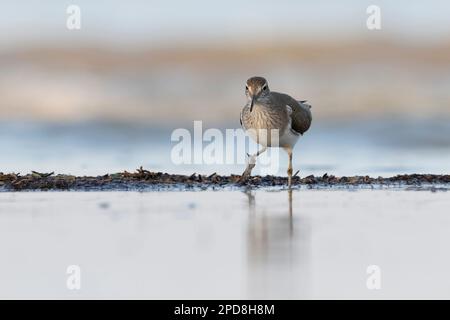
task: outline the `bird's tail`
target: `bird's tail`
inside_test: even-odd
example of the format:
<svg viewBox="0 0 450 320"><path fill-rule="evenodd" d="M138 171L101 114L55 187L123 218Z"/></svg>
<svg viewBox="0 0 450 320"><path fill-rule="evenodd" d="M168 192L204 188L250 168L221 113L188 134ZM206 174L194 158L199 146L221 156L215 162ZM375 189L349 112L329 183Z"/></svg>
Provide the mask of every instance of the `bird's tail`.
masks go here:
<svg viewBox="0 0 450 320"><path fill-rule="evenodd" d="M306 100L302 100L298 101L300 105L309 109L313 108L312 107L311 105L306 103L308 101Z"/></svg>

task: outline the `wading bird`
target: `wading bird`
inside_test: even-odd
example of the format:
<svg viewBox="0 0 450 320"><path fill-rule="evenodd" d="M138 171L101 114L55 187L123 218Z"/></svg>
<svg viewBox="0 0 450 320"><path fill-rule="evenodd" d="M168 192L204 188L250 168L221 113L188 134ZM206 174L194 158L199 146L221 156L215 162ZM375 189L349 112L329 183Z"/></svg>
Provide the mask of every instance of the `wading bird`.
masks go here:
<svg viewBox="0 0 450 320"><path fill-rule="evenodd" d="M309 129L312 119L311 110L311 106L304 101L299 101L286 94L270 91L267 80L262 77L253 77L247 80L245 88L245 93L247 97L247 103L241 112L240 117L241 126L245 129L252 139L263 147L255 155L249 155L249 159L247 167L241 177L241 182L246 181L255 165L256 159L259 155L266 151L267 147L279 147L284 149L288 154L289 160L287 173L288 175L288 186L291 187L293 170L292 167L292 151L300 135L302 135ZM273 139L271 135L272 130L277 130L278 138Z"/></svg>

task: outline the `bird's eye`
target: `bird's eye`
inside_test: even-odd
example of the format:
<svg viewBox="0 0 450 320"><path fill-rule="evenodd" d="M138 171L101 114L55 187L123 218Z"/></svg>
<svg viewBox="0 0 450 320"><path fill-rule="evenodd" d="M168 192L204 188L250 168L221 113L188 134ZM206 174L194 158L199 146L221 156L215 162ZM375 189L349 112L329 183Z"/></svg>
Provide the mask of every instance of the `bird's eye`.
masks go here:
<svg viewBox="0 0 450 320"><path fill-rule="evenodd" d="M246 85L245 90L248 91L248 86L247 87Z"/></svg>
<svg viewBox="0 0 450 320"><path fill-rule="evenodd" d="M261 89L264 91L266 91L267 87L266 85Z"/></svg>

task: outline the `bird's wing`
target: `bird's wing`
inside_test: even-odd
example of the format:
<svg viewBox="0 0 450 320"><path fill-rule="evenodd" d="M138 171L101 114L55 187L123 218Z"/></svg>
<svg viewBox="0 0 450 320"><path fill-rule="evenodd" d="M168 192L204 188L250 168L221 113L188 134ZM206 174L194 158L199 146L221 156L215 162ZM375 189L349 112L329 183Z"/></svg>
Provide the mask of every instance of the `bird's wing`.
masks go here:
<svg viewBox="0 0 450 320"><path fill-rule="evenodd" d="M301 103L297 102L294 106L291 106L291 107L293 111L291 115L292 123L292 129L302 134L308 130L310 126L312 121L311 106L308 104L300 102Z"/></svg>
<svg viewBox="0 0 450 320"><path fill-rule="evenodd" d="M292 111L290 115L292 121L291 124L292 129L296 132L302 134L308 130L310 126L312 121L311 106L305 102L307 100L298 101L294 99L288 95L274 92L272 92L276 98L279 102L290 107Z"/></svg>

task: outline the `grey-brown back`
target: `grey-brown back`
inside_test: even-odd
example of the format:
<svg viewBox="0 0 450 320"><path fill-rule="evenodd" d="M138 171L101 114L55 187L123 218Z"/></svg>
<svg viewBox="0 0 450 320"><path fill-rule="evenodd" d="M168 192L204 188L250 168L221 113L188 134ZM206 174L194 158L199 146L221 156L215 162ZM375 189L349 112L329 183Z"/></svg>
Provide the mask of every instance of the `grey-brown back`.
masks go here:
<svg viewBox="0 0 450 320"><path fill-rule="evenodd" d="M298 101L286 94L275 92L271 92L272 98L274 99L274 103L278 105L287 105L291 107L292 111L291 117L292 121L291 126L294 131L301 134L305 133L309 128L312 121L311 106L303 101Z"/></svg>

